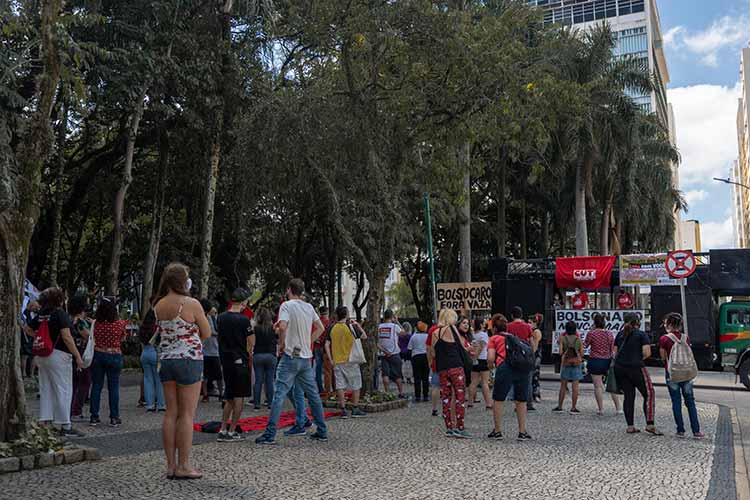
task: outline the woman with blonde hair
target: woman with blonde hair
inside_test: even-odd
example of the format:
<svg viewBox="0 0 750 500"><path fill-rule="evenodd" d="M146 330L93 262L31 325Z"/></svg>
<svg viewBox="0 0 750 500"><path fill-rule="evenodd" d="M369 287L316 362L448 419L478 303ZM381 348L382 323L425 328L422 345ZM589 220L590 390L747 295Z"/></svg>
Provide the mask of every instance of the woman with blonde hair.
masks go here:
<svg viewBox="0 0 750 500"><path fill-rule="evenodd" d="M189 461L193 435L193 421L201 389L203 366L202 342L211 336L210 326L200 302L189 295L192 284L187 266L179 263L171 263L165 269L162 275L154 308L160 365L160 374L167 406L163 422L163 441L167 462L167 478L172 479L198 479L202 477L201 473L191 467Z"/></svg>
<svg viewBox="0 0 750 500"><path fill-rule="evenodd" d="M462 341L456 328L457 314L452 309L448 309L443 318L444 325L433 334L430 349L434 358L439 379L444 421L446 426L446 437L465 438L472 437L464 430L464 419L466 400L466 390L465 361L469 356L468 350ZM455 413L455 429L451 413L452 405ZM455 397L455 405L451 404Z"/></svg>

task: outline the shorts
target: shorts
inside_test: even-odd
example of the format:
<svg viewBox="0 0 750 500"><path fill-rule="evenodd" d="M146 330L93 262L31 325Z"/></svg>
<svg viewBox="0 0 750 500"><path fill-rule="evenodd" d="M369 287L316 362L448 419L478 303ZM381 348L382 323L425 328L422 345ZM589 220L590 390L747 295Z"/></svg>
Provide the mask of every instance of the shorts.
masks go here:
<svg viewBox="0 0 750 500"><path fill-rule="evenodd" d="M493 401L505 401L511 388L513 388L516 402L525 402L528 400L530 379L529 373L523 373L512 370L505 362L496 367L492 397Z"/></svg>
<svg viewBox="0 0 750 500"><path fill-rule="evenodd" d="M355 363L345 363L335 365L333 370L335 379L335 386L337 390L349 390L356 391L361 389L362 385L362 378L359 364Z"/></svg>
<svg viewBox="0 0 750 500"><path fill-rule="evenodd" d="M180 386L188 386L196 383L201 382L203 370L203 360L181 359L164 359L159 361L159 373L160 379L163 383L168 382L175 382Z"/></svg>
<svg viewBox="0 0 750 500"><path fill-rule="evenodd" d="M431 375L430 380L430 385L433 387L440 387L439 375L438 374L433 372Z"/></svg>
<svg viewBox="0 0 750 500"><path fill-rule="evenodd" d="M388 377L392 381L403 378L402 367L403 362L399 354L395 354L390 356L381 358L381 365L382 377Z"/></svg>
<svg viewBox="0 0 750 500"><path fill-rule="evenodd" d="M482 360L483 359L479 359L476 364L472 366L472 372L476 372L479 373L484 372L488 372L489 370L488 364L486 359Z"/></svg>
<svg viewBox="0 0 750 500"><path fill-rule="evenodd" d="M595 375L606 375L608 372L611 363L611 359L593 358L595 359L589 359L587 363L587 369L590 374Z"/></svg>
<svg viewBox="0 0 750 500"><path fill-rule="evenodd" d="M204 356L203 376L204 380L210 381L221 380L222 378L222 369L220 359L219 357L210 357Z"/></svg>
<svg viewBox="0 0 750 500"><path fill-rule="evenodd" d="M251 376L249 365L247 360L240 358L239 363L228 360L222 360L222 366L224 385L225 389L224 394L224 400L232 400L236 398L248 398L252 395Z"/></svg>
<svg viewBox="0 0 750 500"><path fill-rule="evenodd" d="M582 366L580 363L579 365L565 366L561 367L560 378L561 380L574 381L580 381L583 377L583 373Z"/></svg>

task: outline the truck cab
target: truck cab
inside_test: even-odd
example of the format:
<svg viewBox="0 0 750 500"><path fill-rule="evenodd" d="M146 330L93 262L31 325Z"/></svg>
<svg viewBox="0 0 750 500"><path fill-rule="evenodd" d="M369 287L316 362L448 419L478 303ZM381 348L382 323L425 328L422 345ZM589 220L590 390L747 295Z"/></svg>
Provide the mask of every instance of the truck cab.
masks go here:
<svg viewBox="0 0 750 500"><path fill-rule="evenodd" d="M732 301L721 305L719 311L719 349L721 356L721 363L723 367L731 367L737 372L743 385L750 388L750 302L742 301Z"/></svg>

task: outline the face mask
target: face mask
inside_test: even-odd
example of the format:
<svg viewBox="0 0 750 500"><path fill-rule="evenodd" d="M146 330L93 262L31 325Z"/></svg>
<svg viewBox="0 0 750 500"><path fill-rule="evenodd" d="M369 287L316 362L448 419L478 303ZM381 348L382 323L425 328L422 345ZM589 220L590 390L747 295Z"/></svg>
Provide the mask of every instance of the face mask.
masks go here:
<svg viewBox="0 0 750 500"><path fill-rule="evenodd" d="M188 278L186 284L186 291L189 293L192 287L192 283L193 285L191 278Z"/></svg>

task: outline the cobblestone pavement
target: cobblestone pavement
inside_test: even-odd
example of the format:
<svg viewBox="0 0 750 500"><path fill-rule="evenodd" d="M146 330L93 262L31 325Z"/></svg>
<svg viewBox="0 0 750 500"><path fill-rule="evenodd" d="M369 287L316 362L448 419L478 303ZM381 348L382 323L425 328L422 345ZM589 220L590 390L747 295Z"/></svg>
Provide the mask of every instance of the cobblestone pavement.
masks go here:
<svg viewBox="0 0 750 500"><path fill-rule="evenodd" d="M582 416L551 414L553 392L544 392L546 400L529 419L529 430L535 440L523 443L514 441L516 426L512 409L506 408L506 441L490 441L484 438L491 425L491 416L481 404L467 412L467 429L477 437L469 441L444 438L441 418L430 417L428 402L364 419L331 420L329 443L316 443L304 438L284 438L274 447L258 447L250 440L241 443L219 444L210 436L196 434L196 442L205 443L193 448L194 463L205 474L201 481L166 481L159 435L160 418L125 405L123 409L124 426L120 429L80 427L89 434L83 441L102 447L107 458L103 461L0 476L0 497L11 499L111 498L290 499L472 499L477 498L532 499L693 499L724 500L735 499L731 425L727 408L699 403L700 416L706 440L680 439L673 436L671 411L667 400L658 400L657 422L667 435L659 438L644 434L626 435L621 415L595 416L591 394L582 397ZM217 419L219 411L217 402L199 405L200 418ZM137 388L125 388L123 401L135 401Z"/></svg>

